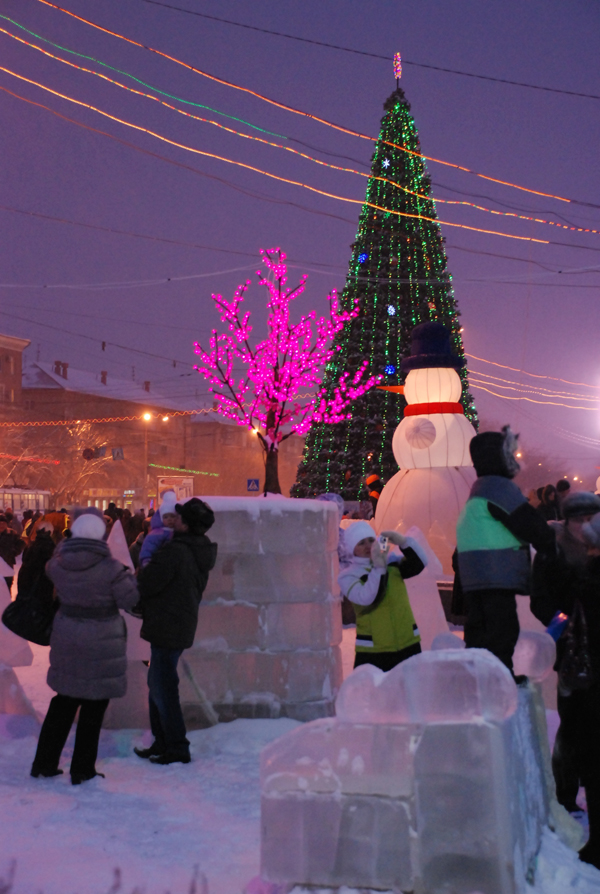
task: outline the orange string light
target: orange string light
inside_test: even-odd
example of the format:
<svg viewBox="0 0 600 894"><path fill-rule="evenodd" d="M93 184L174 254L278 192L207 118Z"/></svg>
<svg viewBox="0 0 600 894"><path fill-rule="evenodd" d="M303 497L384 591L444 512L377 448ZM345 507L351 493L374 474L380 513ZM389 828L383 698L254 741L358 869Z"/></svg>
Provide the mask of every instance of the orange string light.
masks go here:
<svg viewBox="0 0 600 894"><path fill-rule="evenodd" d="M335 200L368 207L404 218L416 219L496 236L541 244L550 244L548 240L539 239L494 231L486 228L475 227L420 215L389 209L379 205L361 200L340 196L304 183L280 176L248 164L189 146L170 139L149 129L117 117L94 106L62 93L4 67L0 66L1 71L69 102L92 111L115 122L153 137L165 143L192 153L217 160L255 172L272 179L292 185Z"/></svg>
<svg viewBox="0 0 600 894"><path fill-rule="evenodd" d="M248 94L285 111L308 118L343 133L373 142L377 142L377 138L346 128L307 112L295 108L271 99L255 91L214 76L162 51L129 38L124 35L99 25L57 5L49 0L37 0L42 4L59 11L95 29L124 41L132 45L156 54L212 81ZM572 204L572 199L521 186L517 184L477 172L467 167L425 155L409 150L405 147L388 141L382 141L387 145L417 157L471 174L480 178L532 194Z"/></svg>
<svg viewBox="0 0 600 894"><path fill-rule="evenodd" d="M531 391L531 393L536 393L542 395L546 394L549 396L562 397L566 397L570 399L582 399L589 402L598 402L600 397L589 397L585 395L564 391L558 391L538 386L538 388ZM470 371L470 375L482 376L486 380L491 379L495 381L486 383L488 384L505 383L509 385L514 385L523 388L523 383L510 380L475 370L471 366Z"/></svg>
<svg viewBox="0 0 600 894"><path fill-rule="evenodd" d="M506 400L519 401L525 401L537 404L546 405L561 406L566 408L584 410L596 412L598 411L596 407L573 406L562 402L544 401L536 400L525 396L515 397L499 394L481 385L474 384L469 386L484 391L492 395Z"/></svg>
<svg viewBox="0 0 600 894"><path fill-rule="evenodd" d="M548 375L536 374L520 369L496 362L465 352L465 356L488 364L515 372L524 374L533 377L547 379L573 385L598 389L600 386L587 383L573 381Z"/></svg>
<svg viewBox="0 0 600 894"><path fill-rule="evenodd" d="M299 150L253 135L244 133L216 121L179 108L158 97L139 89L128 86L119 81L104 74L62 58L25 39L13 34L0 26L0 32L10 37L20 43L41 53L45 56L77 70L90 74L135 95L149 99L176 113L200 122L209 124L234 135L294 154L311 162L335 170L356 175L368 179L371 175L365 172L321 160ZM482 212L502 216L558 227L569 231L600 234L599 230L574 226L522 214L494 209L464 200L445 199L437 197L434 202L469 207ZM387 183L409 195L430 201L430 196L424 195L409 189L386 177L375 175L373 179Z"/></svg>

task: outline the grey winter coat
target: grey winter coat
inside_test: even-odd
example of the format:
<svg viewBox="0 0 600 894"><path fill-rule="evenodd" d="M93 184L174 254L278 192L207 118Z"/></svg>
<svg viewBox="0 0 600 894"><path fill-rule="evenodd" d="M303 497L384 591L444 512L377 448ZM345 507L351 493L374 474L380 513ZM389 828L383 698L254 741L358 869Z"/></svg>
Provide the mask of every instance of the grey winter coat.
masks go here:
<svg viewBox="0 0 600 894"><path fill-rule="evenodd" d="M132 608L139 599L135 578L127 568L111 556L108 546L102 541L74 537L62 542L52 558L46 565L46 574L54 583L60 607L55 617L51 636L50 665L47 678L48 686L62 695L83 699L99 700L123 697L127 689L126 668L126 624L118 609Z"/></svg>

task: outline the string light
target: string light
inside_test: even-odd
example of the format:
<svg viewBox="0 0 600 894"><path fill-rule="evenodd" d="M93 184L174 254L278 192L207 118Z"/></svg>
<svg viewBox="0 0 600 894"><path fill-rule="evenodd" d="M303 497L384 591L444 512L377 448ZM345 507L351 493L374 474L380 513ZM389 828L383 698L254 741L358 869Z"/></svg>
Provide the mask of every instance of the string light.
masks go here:
<svg viewBox="0 0 600 894"><path fill-rule="evenodd" d="M204 109L226 118L237 121L255 130L287 140L287 136L260 127L246 120L200 103L192 101L164 91L139 79L129 72L117 68L94 57L83 54L55 43L39 34L28 29L20 23L0 13L0 19L5 20L34 37L62 51L80 58L85 59L124 76L157 93L175 100L180 103ZM21 41L29 46L44 52L42 49L25 41ZM19 40L17 36L1 29L6 34L14 39ZM61 61L70 64L58 57L50 56ZM80 69L86 71L88 69Z"/></svg>
<svg viewBox="0 0 600 894"><path fill-rule="evenodd" d="M4 428L45 427L99 424L136 421L144 421L144 415L129 415L125 416L117 416L97 418L76 419L36 420L22 420L0 421L0 427ZM176 417L193 416L217 412L215 408L202 408L198 409L181 411L172 411L169 416ZM151 418L159 419L163 417L161 413L151 414Z"/></svg>
<svg viewBox="0 0 600 894"><path fill-rule="evenodd" d="M11 455L6 453L0 453L0 458L12 460L19 462L36 463L54 465L60 464L61 460L51 459L44 459L37 457Z"/></svg>
<svg viewBox="0 0 600 894"><path fill-rule="evenodd" d="M317 188L305 183L280 176L273 173L239 161L195 148L170 139L156 132L120 118L102 110L90 104L83 102L16 73L0 65L0 70L20 80L35 86L60 98L91 111L134 130L144 133L170 145L198 155L211 158L249 170L275 180L302 188L323 196L347 203L363 205L361 200L340 196ZM508 238L542 244L549 244L548 240L509 234L447 221L442 221L435 217L425 217L421 214L411 214L394 209L384 207L373 203L367 202L368 207L377 210L403 217L420 219L462 229Z"/></svg>
<svg viewBox="0 0 600 894"><path fill-rule="evenodd" d="M563 402L535 400L535 399L523 396L516 397L505 395L501 395L480 384L472 384L472 387L476 389L485 391L497 397L501 397L506 400L517 401L524 401L537 404L559 406L571 409L585 410L595 412L597 413L597 407L574 406ZM471 382L476 381L471 378Z"/></svg>
<svg viewBox="0 0 600 894"><path fill-rule="evenodd" d="M148 463L149 467L176 471L181 474L190 474L207 476L214 477L220 477L220 473L209 472L205 471L188 469L166 465L152 463Z"/></svg>
<svg viewBox="0 0 600 894"><path fill-rule="evenodd" d="M566 379L549 375L532 373L522 369L516 368L496 362L465 352L465 355L470 358L498 367L537 378L547 379L573 385L598 389L600 386L582 382L567 380Z"/></svg>
<svg viewBox="0 0 600 894"><path fill-rule="evenodd" d="M402 73L402 67L401 54L402 53L398 52L394 54L393 60L393 64L394 76L397 80L401 79Z"/></svg>
<svg viewBox="0 0 600 894"><path fill-rule="evenodd" d="M307 112L295 108L271 99L255 91L214 76L162 51L129 38L124 35L99 25L57 5L49 0L37 0L42 4L61 12L97 30L158 55L212 81L248 94L285 111L305 117L344 133L375 143L377 138L346 128ZM493 182L532 194L574 204L586 204L572 199L536 190L486 175L464 166L427 156L394 142L383 140L384 144L400 151L419 156L419 158L459 170L487 180Z"/></svg>
<svg viewBox="0 0 600 894"><path fill-rule="evenodd" d="M558 391L538 386L538 389L528 389L530 393L535 393L541 395L547 394L549 396L566 397L572 399L580 399L589 402L600 402L600 393L598 397L590 397L580 394L575 394L571 392L562 391ZM494 380L487 383L494 385L501 382L510 385L514 385L523 388L523 383L510 380L479 371L472 370L473 375L483 376L485 380ZM499 384L497 387L501 387Z"/></svg>

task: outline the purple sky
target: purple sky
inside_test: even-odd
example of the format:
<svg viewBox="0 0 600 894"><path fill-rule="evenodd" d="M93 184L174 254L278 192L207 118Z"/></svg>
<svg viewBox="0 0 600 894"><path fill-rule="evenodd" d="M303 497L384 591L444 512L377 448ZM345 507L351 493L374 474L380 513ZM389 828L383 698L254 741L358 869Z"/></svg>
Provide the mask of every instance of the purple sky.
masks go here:
<svg viewBox="0 0 600 894"><path fill-rule="evenodd" d="M215 290L227 295L257 267L252 257L260 248L282 245L294 265L291 277L310 271L303 307L324 309L327 290L342 287L360 209L167 145L0 73L0 86L140 147L196 169L196 174L137 151L0 92L1 203L23 210L213 247L219 251L154 242L41 220L1 209L0 284L30 284L31 288L0 288L0 331L31 338L30 359L61 360L89 370L146 380L173 397L207 390L202 379L185 375L193 362L192 340L205 338L216 319L209 296ZM596 0L500 0L472 0L359 3L354 0L243 3L230 0L172 0L177 5L254 25L390 56L400 49L404 59L585 93L599 94L600 11ZM600 237L439 204L441 219L564 243L542 246L443 226L469 353L531 372L598 385ZM419 129L423 152L511 182L585 202L600 202L599 129L600 101L521 88L405 65L402 82ZM363 133L378 135L383 102L394 86L390 62L299 43L193 17L136 0L64 0L70 10L240 85ZM372 145L211 82L157 56L99 32L33 0L0 0L0 12L45 38L129 72L160 88L310 144L320 159L333 152L356 160L347 165L368 171ZM353 199L364 199L366 179L334 171L190 119L50 59L0 34L3 66L163 135ZM503 400L473 389L482 418L494 423L509 422L522 433L524 445L565 457L565 471L582 474L591 487L600 451L566 435L564 431L600 440L599 407L586 411ZM434 194L600 229L600 209L535 197L430 162ZM165 284L105 289L39 287L201 276ZM522 383L597 397L599 391L521 376ZM181 361L174 370L172 362L109 346L101 352L101 339ZM473 378L476 369L519 382L519 375L470 360ZM88 66L133 86L133 82L92 63ZM236 126L227 119L195 109L191 111ZM255 307L262 307L263 295L254 287ZM85 64L29 37L49 51ZM75 337L43 323L94 338ZM23 34L0 18L0 27Z"/></svg>

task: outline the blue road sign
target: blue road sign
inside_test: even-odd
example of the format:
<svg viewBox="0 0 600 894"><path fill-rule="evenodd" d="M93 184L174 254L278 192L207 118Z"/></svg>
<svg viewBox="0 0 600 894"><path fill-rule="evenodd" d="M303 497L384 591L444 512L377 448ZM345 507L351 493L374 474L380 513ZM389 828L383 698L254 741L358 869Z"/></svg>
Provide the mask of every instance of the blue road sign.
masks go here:
<svg viewBox="0 0 600 894"><path fill-rule="evenodd" d="M247 479L247 492L259 492L259 479Z"/></svg>

